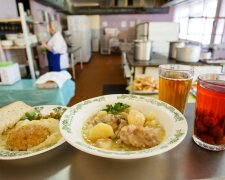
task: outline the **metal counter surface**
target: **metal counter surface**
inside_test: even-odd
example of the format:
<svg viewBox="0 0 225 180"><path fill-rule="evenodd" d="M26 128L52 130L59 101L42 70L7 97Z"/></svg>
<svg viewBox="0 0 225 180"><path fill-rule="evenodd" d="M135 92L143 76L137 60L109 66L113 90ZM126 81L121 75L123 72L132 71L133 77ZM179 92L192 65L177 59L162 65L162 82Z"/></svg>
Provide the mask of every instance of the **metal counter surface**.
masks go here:
<svg viewBox="0 0 225 180"><path fill-rule="evenodd" d="M135 60L133 54L128 52L127 54L127 58L128 62L131 66L140 67L157 67L162 64L183 64L196 66L200 66L207 65L207 64L200 62L180 62L173 59L167 59L169 58L161 54L153 52L151 60L147 61L141 60ZM215 65L219 65L217 64L212 64Z"/></svg>
<svg viewBox="0 0 225 180"><path fill-rule="evenodd" d="M93 156L82 152L74 148L67 143L65 143L59 147L53 150L33 157L17 160L6 161L0 160L0 179L4 180L7 179L24 179L22 180L31 179L66 180L70 179L83 180L97 180L101 179L108 180L148 180L152 179L157 180L178 180L212 178L221 179L225 177L225 155L224 151L216 152L205 150L195 144L192 139L192 129L194 117L194 104L188 104L187 107L185 116L188 123L188 133L183 142L173 149L163 154L147 158L135 160L119 160L109 159Z"/></svg>

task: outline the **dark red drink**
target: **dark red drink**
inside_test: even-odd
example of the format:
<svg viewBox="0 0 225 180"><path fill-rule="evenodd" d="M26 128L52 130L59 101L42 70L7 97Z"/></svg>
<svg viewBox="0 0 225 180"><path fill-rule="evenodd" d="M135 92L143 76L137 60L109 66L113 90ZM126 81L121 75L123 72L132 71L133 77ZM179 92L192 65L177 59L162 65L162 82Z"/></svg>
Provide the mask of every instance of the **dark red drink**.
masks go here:
<svg viewBox="0 0 225 180"><path fill-rule="evenodd" d="M201 146L207 149L212 150L216 150L216 151L225 149L225 74L208 74L199 76L198 81L197 89L196 106L195 118L194 127L194 133L193 138L196 143Z"/></svg>

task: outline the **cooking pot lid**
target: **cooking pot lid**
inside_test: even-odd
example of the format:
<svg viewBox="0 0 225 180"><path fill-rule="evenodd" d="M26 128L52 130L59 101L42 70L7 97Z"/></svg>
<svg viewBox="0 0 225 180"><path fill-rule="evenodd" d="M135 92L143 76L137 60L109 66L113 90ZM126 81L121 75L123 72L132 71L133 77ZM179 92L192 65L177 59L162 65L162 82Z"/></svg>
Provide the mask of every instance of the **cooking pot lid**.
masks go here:
<svg viewBox="0 0 225 180"><path fill-rule="evenodd" d="M200 49L202 47L198 45L188 45L184 47L187 48L196 48Z"/></svg>
<svg viewBox="0 0 225 180"><path fill-rule="evenodd" d="M153 42L149 40L145 40L137 39L133 41L136 43L149 42Z"/></svg>
<svg viewBox="0 0 225 180"><path fill-rule="evenodd" d="M172 44L175 43L186 43L183 41L178 41L180 40L176 41L167 41Z"/></svg>

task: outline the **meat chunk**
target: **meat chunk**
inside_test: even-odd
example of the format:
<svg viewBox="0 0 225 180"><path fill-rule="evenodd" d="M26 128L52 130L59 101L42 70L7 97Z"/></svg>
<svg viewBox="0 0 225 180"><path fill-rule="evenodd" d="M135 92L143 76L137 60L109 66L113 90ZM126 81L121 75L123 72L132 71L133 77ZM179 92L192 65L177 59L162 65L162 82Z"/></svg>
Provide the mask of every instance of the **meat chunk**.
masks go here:
<svg viewBox="0 0 225 180"><path fill-rule="evenodd" d="M139 148L147 148L152 147L157 145L161 142L163 134L163 130L160 128L154 128L139 126L131 125L127 125L129 126L124 126L119 133L119 137L122 141L124 143L131 146Z"/></svg>
<svg viewBox="0 0 225 180"><path fill-rule="evenodd" d="M119 123L119 119L114 116L112 116L112 118L106 123L112 127L114 132L117 130L120 122Z"/></svg>
<svg viewBox="0 0 225 180"><path fill-rule="evenodd" d="M123 115L113 115L109 121L108 120L107 124L111 125L114 131L115 132L121 129L122 125L123 127L125 123L126 125L128 124L126 119L125 119Z"/></svg>
<svg viewBox="0 0 225 180"><path fill-rule="evenodd" d="M7 149L16 151L14 150L24 151L35 146L36 146L45 141L50 134L50 130L47 128L43 126L39 125L27 125L19 128L10 132L7 139L6 143Z"/></svg>

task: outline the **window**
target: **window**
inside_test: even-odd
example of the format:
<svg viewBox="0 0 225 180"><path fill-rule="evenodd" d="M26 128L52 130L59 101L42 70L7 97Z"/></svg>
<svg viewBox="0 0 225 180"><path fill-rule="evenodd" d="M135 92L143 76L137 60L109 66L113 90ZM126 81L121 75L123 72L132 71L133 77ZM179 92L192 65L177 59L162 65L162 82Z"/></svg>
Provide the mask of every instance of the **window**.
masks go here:
<svg viewBox="0 0 225 180"><path fill-rule="evenodd" d="M179 22L180 24L180 31L179 38L198 42L206 45L210 44L214 23L216 13L217 5L217 0L192 0L194 1L189 1L189 3L183 3L179 5L175 6L175 13L174 18L175 22ZM218 42L218 39L222 37L222 32L221 35L215 38Z"/></svg>

